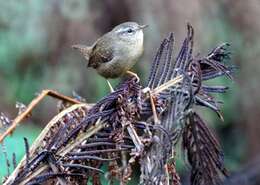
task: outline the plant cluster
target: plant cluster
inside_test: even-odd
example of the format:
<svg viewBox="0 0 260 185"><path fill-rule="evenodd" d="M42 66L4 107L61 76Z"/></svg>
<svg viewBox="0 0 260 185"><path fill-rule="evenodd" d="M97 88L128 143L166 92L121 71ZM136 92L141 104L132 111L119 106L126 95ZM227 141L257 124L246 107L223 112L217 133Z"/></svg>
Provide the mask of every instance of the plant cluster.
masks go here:
<svg viewBox="0 0 260 185"><path fill-rule="evenodd" d="M211 93L224 93L228 88L224 86L214 86L204 85L205 81L226 75L230 79L234 68L224 62L231 55L227 50L229 45L225 43L215 48L205 56L193 55L193 44L194 32L192 27L188 24L188 32L177 57L173 57L174 38L172 33L163 40L155 56L146 86L142 86L135 77L124 80L116 89L92 106L84 102L79 102L65 108L50 121L30 148L25 138L26 155L18 165L14 171L5 181L4 185L25 184L86 184L90 179L94 185L101 185L100 176L103 172L111 185L117 180L122 184L126 184L131 178L135 163L140 166L140 184L152 185L167 184L179 185L181 181L175 168L176 143L181 142L191 168L190 182L194 185L200 185L219 184L227 174L224 164L223 152L218 142L201 117L197 112L197 106L207 107L215 112L222 119L218 100L213 97ZM105 165L109 166L106 174L101 168Z"/></svg>

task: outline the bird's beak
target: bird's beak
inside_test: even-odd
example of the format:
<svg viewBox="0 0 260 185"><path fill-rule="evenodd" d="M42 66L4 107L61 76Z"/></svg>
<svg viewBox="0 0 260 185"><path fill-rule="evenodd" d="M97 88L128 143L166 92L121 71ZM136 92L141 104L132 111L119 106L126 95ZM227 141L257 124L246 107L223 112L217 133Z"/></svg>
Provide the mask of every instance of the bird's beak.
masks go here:
<svg viewBox="0 0 260 185"><path fill-rule="evenodd" d="M140 25L139 28L141 29L143 29L149 26L147 25Z"/></svg>

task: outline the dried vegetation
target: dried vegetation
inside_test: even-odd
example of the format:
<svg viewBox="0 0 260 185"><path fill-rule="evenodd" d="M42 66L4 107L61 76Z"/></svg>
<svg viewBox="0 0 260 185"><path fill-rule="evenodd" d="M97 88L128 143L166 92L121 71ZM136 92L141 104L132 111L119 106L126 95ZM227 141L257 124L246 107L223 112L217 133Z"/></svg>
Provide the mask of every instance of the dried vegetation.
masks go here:
<svg viewBox="0 0 260 185"><path fill-rule="evenodd" d="M206 107L214 111L222 119L219 106L220 102L213 97L211 93L224 93L228 88L224 86L207 86L204 82L224 75L231 79L231 75L234 69L231 65L225 63L224 60L229 59L228 44L225 43L217 47L205 56L193 55L193 40L194 34L193 29L188 23L187 30L187 35L177 56L173 57L174 43L173 33L163 40L155 56L147 83L144 87L140 85L136 78L125 79L117 88L94 105L90 105L80 100L74 100L51 93L55 97L67 102L67 106L49 122L33 144L29 150L27 138L24 139L25 143L26 153L24 157L13 172L5 180L4 185L25 184L85 184L91 180L93 184L97 185L101 184L100 176L105 175L111 185L117 180L122 184L126 184L131 178L135 164L139 164L141 174L139 183L149 185L170 184L177 185L181 182L175 167L176 143L181 142L191 168L190 182L194 185L200 185L219 184L227 174L224 164L224 158L220 145L201 117L196 110L198 106ZM8 135L16 127L12 123L7 129L4 136ZM108 171L104 172L100 167L108 165ZM26 108L20 116L25 117ZM15 155L12 162L16 167ZM22 120L20 118L15 125ZM10 162L6 160L9 167ZM2 120L6 119L2 115Z"/></svg>

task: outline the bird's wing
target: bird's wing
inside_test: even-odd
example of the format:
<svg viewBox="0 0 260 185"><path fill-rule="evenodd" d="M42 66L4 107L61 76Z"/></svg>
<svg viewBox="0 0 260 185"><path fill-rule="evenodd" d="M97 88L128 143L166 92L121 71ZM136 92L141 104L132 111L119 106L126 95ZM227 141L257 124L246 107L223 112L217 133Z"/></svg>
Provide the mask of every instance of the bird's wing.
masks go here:
<svg viewBox="0 0 260 185"><path fill-rule="evenodd" d="M98 40L94 46L91 54L89 60L88 67L90 67L97 68L100 64L108 62L112 60L113 59L113 55L114 51L112 46L110 42L112 41L107 37L102 37L102 38Z"/></svg>

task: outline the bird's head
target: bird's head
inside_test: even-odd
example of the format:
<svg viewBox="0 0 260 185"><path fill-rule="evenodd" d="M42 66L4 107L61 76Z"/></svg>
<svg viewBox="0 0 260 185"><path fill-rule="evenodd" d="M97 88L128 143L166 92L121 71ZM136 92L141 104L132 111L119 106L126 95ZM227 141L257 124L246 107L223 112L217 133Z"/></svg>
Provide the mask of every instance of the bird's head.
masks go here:
<svg viewBox="0 0 260 185"><path fill-rule="evenodd" d="M115 34L116 34L117 37L125 42L131 43L140 42L140 41L143 42L143 29L147 27L149 25L139 25L138 23L134 22L127 22L120 24L114 28L111 32Z"/></svg>

